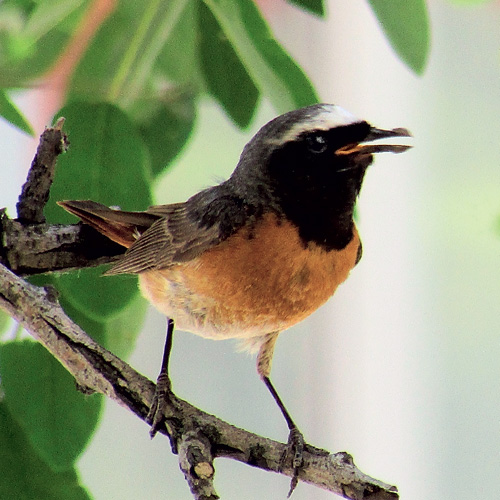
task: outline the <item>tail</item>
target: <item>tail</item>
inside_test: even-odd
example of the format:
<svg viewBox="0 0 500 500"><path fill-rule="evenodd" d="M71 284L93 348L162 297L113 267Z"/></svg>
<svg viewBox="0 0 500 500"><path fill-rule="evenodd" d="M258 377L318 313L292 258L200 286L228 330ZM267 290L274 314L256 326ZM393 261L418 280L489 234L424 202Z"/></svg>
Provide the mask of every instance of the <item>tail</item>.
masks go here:
<svg viewBox="0 0 500 500"><path fill-rule="evenodd" d="M72 214L80 218L84 223L89 225L113 241L127 248L131 246L143 232L151 226L160 217L146 212L128 212L110 208L102 204L87 200L85 201L60 201L56 203Z"/></svg>

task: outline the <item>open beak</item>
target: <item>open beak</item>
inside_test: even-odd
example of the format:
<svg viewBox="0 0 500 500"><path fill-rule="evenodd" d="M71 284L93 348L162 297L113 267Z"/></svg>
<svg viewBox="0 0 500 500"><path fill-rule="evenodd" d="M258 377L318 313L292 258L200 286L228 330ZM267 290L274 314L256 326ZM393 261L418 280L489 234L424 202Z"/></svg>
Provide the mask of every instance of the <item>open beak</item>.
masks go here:
<svg viewBox="0 0 500 500"><path fill-rule="evenodd" d="M408 145L402 145L379 143L372 143L372 141L389 138L398 137L412 137L411 133L406 128L397 128L390 130L385 130L374 128L372 127L369 133L363 142L349 144L340 148L334 153L341 156L344 155L358 154L367 155L374 153L385 152L400 153L405 151L412 147Z"/></svg>

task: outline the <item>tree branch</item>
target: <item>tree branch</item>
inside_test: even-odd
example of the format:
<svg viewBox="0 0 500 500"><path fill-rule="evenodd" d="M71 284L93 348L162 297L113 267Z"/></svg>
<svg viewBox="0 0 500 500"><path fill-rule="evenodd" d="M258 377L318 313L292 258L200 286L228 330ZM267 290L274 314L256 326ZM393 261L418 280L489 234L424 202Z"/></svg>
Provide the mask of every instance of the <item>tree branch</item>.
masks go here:
<svg viewBox="0 0 500 500"><path fill-rule="evenodd" d="M122 254L125 249L101 235L88 226L82 224L70 225L30 224L26 225L18 220L9 219L6 215L4 210L0 210L0 235L2 239L2 245L0 249L0 262L17 274L22 276L90 267L112 262L116 256Z"/></svg>
<svg viewBox="0 0 500 500"><path fill-rule="evenodd" d="M79 385L85 389L102 393L128 408L144 421L152 402L155 388L154 384L94 341L77 325L68 318L58 303L52 291L31 285L0 264L0 306L18 321L58 359L72 374ZM196 498L205 500L218 498L213 489L212 480L214 472L213 458L226 457L266 470L280 473L292 477L294 472L290 462L281 467L281 458L286 449L286 445L254 434L231 425L194 407L185 401L173 396L166 421L172 441L179 452L180 465ZM300 471L298 479L316 485L350 499L393 500L398 498L396 488L365 475L354 464L349 454L341 452L333 454L308 446L304 452L304 466ZM167 433L166 429L159 432Z"/></svg>
<svg viewBox="0 0 500 500"><path fill-rule="evenodd" d="M67 141L61 129L61 119L54 129L48 129L42 134L40 144L18 204L19 220L11 220L0 210L0 307L4 309L49 350L68 370L82 389L102 393L126 407L144 421L153 400L155 385L124 362L100 346L66 315L58 303L54 289L35 287L18 276L93 266L111 261L124 250L86 226L78 225L67 226L46 224L43 215L43 208L48 198L57 156L67 147ZM218 498L213 486L214 469L213 460L218 457L231 458L255 467L293 477L294 471L290 460L283 462L286 445L251 433L231 425L194 407L172 394L165 416L165 427L159 431L169 436L173 452L178 453L180 466L185 475L195 499L210 500ZM354 464L351 456L343 452L332 454L306 444L303 457L304 462L299 474L299 479L336 493L348 499L394 500L398 498L397 488L365 475Z"/></svg>
<svg viewBox="0 0 500 500"><path fill-rule="evenodd" d="M54 128L46 128L41 135L39 144L17 204L18 220L11 220L5 214L5 210L0 210L0 262L20 276L88 267L111 262L115 256L123 253L123 247L113 242L84 225L45 225L44 208L48 200L55 172L57 157L68 149L69 143L66 134L61 130L65 119L60 117Z"/></svg>
<svg viewBox="0 0 500 500"><path fill-rule="evenodd" d="M67 136L62 131L62 127L64 123L64 118L59 118L54 128L48 128L41 134L39 143L36 154L31 165L26 183L23 186L21 195L17 204L18 219L31 223L42 223L46 221L43 213L43 209L48 200L49 195L55 172L56 161L58 155L66 151L68 146Z"/></svg>

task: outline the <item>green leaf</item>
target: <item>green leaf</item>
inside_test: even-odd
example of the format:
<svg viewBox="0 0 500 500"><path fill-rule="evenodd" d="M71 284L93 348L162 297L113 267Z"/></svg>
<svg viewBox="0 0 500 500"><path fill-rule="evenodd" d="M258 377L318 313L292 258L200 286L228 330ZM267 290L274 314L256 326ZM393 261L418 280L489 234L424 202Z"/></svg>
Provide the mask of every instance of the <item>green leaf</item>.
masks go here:
<svg viewBox="0 0 500 500"><path fill-rule="evenodd" d="M137 338L142 328L148 304L137 292L133 299L124 308L111 318L96 318L95 313L75 308L61 293L58 300L68 316L98 343L111 351L120 358L126 358L133 350ZM56 274L32 275L28 281L37 286L51 285L58 289L58 282Z"/></svg>
<svg viewBox="0 0 500 500"><path fill-rule="evenodd" d="M4 1L0 3L0 18L2 21L0 29L0 65L7 61L12 61L24 55L25 51L25 47L29 44L29 40L22 36L23 29L26 23L27 11L27 6L19 5Z"/></svg>
<svg viewBox="0 0 500 500"><path fill-rule="evenodd" d="M63 299L60 301L66 313L96 341L119 357L125 359L134 349L136 340L142 328L145 316L148 306L146 301L139 294L120 313L110 320L104 321L97 321L83 312L75 308L69 303Z"/></svg>
<svg viewBox="0 0 500 500"><path fill-rule="evenodd" d="M428 13L425 0L369 0L370 4L378 19L387 37L393 48L402 60L414 71L418 74L422 74L427 61L430 44L430 30Z"/></svg>
<svg viewBox="0 0 500 500"><path fill-rule="evenodd" d="M209 91L220 103L230 117L242 128L248 125L254 113L259 96L259 91L246 69L240 60L232 45L210 10L201 1L199 5L200 59L201 65ZM237 97L234 93L237 88Z"/></svg>
<svg viewBox="0 0 500 500"><path fill-rule="evenodd" d="M149 8L145 11L138 30L134 39L139 38L138 42L131 52L135 55L136 60L132 64L132 58L125 57L121 66L111 87L109 98L114 99L117 95L116 91L123 92L126 87L129 98L123 102L127 103L142 95L158 56L173 32L189 0L170 0L167 5L161 0L150 0ZM120 72L125 69L122 75L128 73L130 77L124 86L126 79L122 78L120 83ZM147 10L151 13L155 22L147 23ZM138 48L141 43L143 48Z"/></svg>
<svg viewBox="0 0 500 500"><path fill-rule="evenodd" d="M13 418L5 402L0 401L0 454L1 472L0 479L0 498L4 499L27 500L41 499L48 500L92 500L84 488L79 483L78 476L75 470L71 469L61 472L56 472L43 461L34 450L21 427Z"/></svg>
<svg viewBox="0 0 500 500"><path fill-rule="evenodd" d="M0 309L0 339L2 335L6 331L11 321L10 317L4 310Z"/></svg>
<svg viewBox="0 0 500 500"><path fill-rule="evenodd" d="M7 57L0 58L0 86L8 88L13 87L20 88L27 84L31 79L44 73L55 61L62 51L69 39L68 34L56 30L40 40L38 44L34 45L28 40L22 37L18 37L18 39L10 43L11 50Z"/></svg>
<svg viewBox="0 0 500 500"><path fill-rule="evenodd" d="M148 153L143 141L135 127L121 110L110 104L73 103L62 109L58 115L66 118L65 126L71 145L68 153L59 158L57 172L45 212L49 222L75 223L76 219L55 204L57 200L90 199L109 205L118 205L125 210L144 210L151 204L150 183L150 165ZM136 278L132 276L102 277L103 268L93 268L56 276L56 283L64 298L75 307L96 320L111 319L138 295Z"/></svg>
<svg viewBox="0 0 500 500"><path fill-rule="evenodd" d="M325 13L324 5L323 0L288 0L290 4L294 4L320 17L324 17Z"/></svg>
<svg viewBox="0 0 500 500"><path fill-rule="evenodd" d="M74 379L57 360L39 344L28 340L20 342L10 342L0 345L0 361L2 389L5 395L4 401L37 453L55 472L71 469L92 435L99 419L103 400L100 395L85 396L77 391Z"/></svg>
<svg viewBox="0 0 500 500"><path fill-rule="evenodd" d="M203 0L211 11L238 57L261 94L270 100L276 111L280 113L317 102L318 98L311 84L303 72L273 37L265 21L253 2L246 0ZM232 67L224 65L217 69L227 75L234 71ZM235 89L231 98L236 100L241 98L239 89ZM225 107L230 108L230 103L226 102Z"/></svg>
<svg viewBox="0 0 500 500"><path fill-rule="evenodd" d="M106 338L105 347L122 359L126 359L134 349L137 338L142 329L148 307L148 303L141 296L137 296L136 298L122 313L105 324L105 331Z"/></svg>
<svg viewBox="0 0 500 500"><path fill-rule="evenodd" d="M113 13L100 28L77 68L73 77L70 92L72 98L78 97L93 100L108 100L126 105L132 104L136 99L148 97L146 91L155 75L152 71L162 50L167 46L167 42L174 31L189 0L174 0L167 3L157 0L152 0L148 2L119 2Z"/></svg>
<svg viewBox="0 0 500 500"><path fill-rule="evenodd" d="M33 43L37 43L41 38L49 33L53 29L84 4L88 4L88 0L52 0L37 2L28 19L23 32L23 36L29 38Z"/></svg>
<svg viewBox="0 0 500 500"><path fill-rule="evenodd" d="M17 88L22 87L35 77L45 73L64 50L81 18L90 0L57 0L53 2L45 2L37 4L27 1L23 1L23 6L2 5L0 1L0 19L5 20L5 10L17 9L22 12L21 24L5 31L0 31L0 87L9 88ZM3 28L8 24L4 21Z"/></svg>
<svg viewBox="0 0 500 500"><path fill-rule="evenodd" d="M0 90L0 115L13 125L29 135L34 136L34 132L31 126L24 116L12 102L6 94L6 93Z"/></svg>
<svg viewBox="0 0 500 500"><path fill-rule="evenodd" d="M143 6L142 2L119 2L116 8L100 27L76 68L73 74L68 92L68 101L85 99L95 102L101 102L106 100L109 94L111 84L120 66L120 62L126 49L131 44L131 33L136 31L138 22Z"/></svg>
<svg viewBox="0 0 500 500"><path fill-rule="evenodd" d="M153 78L160 77L159 83L171 80L177 85L191 93L196 92L202 84L201 77L198 65L198 47L199 43L198 32L198 16L197 14L198 6L196 1L190 1L181 13L177 23L173 29L167 43L165 43L155 63Z"/></svg>
<svg viewBox="0 0 500 500"><path fill-rule="evenodd" d="M170 101L161 102L151 101L139 101L137 107L143 109L137 112L136 120L139 125L143 140L148 146L151 158L152 173L156 177L163 173L172 160L178 155L186 144L193 129L196 115L195 100L194 95L184 94Z"/></svg>
<svg viewBox="0 0 500 500"><path fill-rule="evenodd" d="M150 182L150 162L147 149L138 131L127 115L116 106L106 103L96 103L74 102L61 109L55 117L65 116L64 127L70 141L69 151L58 159L58 165L55 179L51 191L51 197L46 208L46 217L52 222L74 223L74 218L56 205L55 201L63 199L92 199L108 205L119 205L126 210L138 210L145 209L151 201Z"/></svg>
<svg viewBox="0 0 500 500"><path fill-rule="evenodd" d="M96 321L107 321L117 316L137 297L138 293L137 277L133 275L103 276L106 267L87 268L76 271L55 276L56 284L64 299L87 316Z"/></svg>

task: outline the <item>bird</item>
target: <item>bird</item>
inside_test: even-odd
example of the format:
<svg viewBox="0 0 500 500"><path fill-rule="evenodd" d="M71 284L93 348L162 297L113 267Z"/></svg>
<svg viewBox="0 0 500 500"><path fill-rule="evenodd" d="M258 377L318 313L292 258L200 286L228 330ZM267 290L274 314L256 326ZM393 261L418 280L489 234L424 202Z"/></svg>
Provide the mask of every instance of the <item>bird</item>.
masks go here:
<svg viewBox="0 0 500 500"><path fill-rule="evenodd" d="M378 152L401 153L410 148L408 144L386 144L377 140L412 137L406 128L378 129L337 105L321 103L290 111L275 118L262 127L246 145L231 176L219 184L199 191L184 202L150 207L144 212L123 211L89 200L59 201L59 205L126 249L105 275L137 274L141 293L169 319L167 341L174 327L212 339L239 339L244 347L256 354L257 372L275 400L288 426L296 482L305 440L270 380L271 366L276 341L280 333L305 319L328 300L361 259L362 245L353 216L356 203L366 171ZM155 398L149 417L153 436L161 424L162 398L171 390L167 370L172 338L166 349Z"/></svg>

